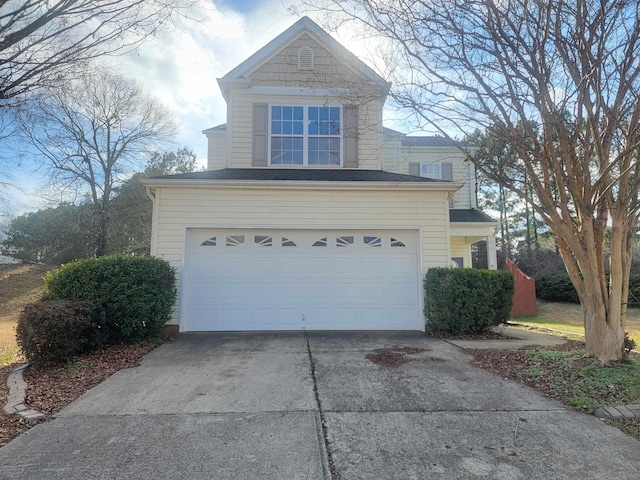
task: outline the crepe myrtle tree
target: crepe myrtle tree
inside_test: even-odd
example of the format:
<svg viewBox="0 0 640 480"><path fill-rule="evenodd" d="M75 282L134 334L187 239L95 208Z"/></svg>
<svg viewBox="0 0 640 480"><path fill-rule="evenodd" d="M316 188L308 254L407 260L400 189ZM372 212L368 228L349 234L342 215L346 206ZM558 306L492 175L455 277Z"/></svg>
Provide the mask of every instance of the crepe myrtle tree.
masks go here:
<svg viewBox="0 0 640 480"><path fill-rule="evenodd" d="M449 137L464 138L477 129L501 137L517 152L507 174L481 156L471 157L483 174L514 192L531 205L556 236L565 267L579 295L584 316L586 355L605 363L622 357L633 240L638 225L640 174L639 150L640 142L640 3L635 0L570 0L319 0L307 1L307 9L323 8L328 28L348 21L359 25L351 30L385 39L391 53L383 60L394 66L395 78L391 96L396 105L411 110L418 124ZM605 235L610 231L610 256L605 256Z"/></svg>
<svg viewBox="0 0 640 480"><path fill-rule="evenodd" d="M24 136L23 140L32 146L36 159L49 174L48 178L51 186L59 190L63 196L67 191L88 198L95 216L96 234L95 256L107 254L112 201L116 186L120 185L135 171L139 169L141 161L148 153L168 143L177 129L172 116L158 101L146 94L132 81L120 76L103 72L95 75L86 75L80 80L71 83L64 89L55 89L38 96L20 115L20 130Z"/></svg>

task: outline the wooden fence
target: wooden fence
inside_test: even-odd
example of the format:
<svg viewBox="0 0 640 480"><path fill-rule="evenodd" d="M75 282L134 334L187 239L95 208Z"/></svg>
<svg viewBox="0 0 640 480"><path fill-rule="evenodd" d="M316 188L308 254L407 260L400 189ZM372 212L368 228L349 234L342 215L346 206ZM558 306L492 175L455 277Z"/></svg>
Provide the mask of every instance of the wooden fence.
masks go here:
<svg viewBox="0 0 640 480"><path fill-rule="evenodd" d="M505 268L509 271L511 271L514 277L515 289L513 300L513 305L510 314L511 318L531 316L535 316L537 312L536 303L535 280L525 274L509 259L507 258Z"/></svg>

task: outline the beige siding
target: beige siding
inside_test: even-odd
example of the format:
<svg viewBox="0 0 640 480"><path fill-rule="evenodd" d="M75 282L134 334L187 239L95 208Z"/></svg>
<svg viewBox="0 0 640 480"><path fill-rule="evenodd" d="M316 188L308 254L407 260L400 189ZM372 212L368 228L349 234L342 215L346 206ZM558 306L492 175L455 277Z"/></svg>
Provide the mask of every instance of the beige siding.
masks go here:
<svg viewBox="0 0 640 480"><path fill-rule="evenodd" d="M382 160L382 170L394 173L401 173L408 174L408 165L405 160L401 169L401 164L402 160L401 155L401 139L385 136L383 141Z"/></svg>
<svg viewBox="0 0 640 480"><path fill-rule="evenodd" d="M451 257L462 257L464 260L464 268L472 268L471 249L471 244L467 242L464 237L451 237Z"/></svg>
<svg viewBox="0 0 640 480"><path fill-rule="evenodd" d="M226 167L227 155L227 138L226 131L217 131L207 134L208 142L208 160L207 169L212 170L221 169Z"/></svg>
<svg viewBox="0 0 640 480"><path fill-rule="evenodd" d="M306 34L304 34L298 38L252 72L249 77L254 85L269 86L304 86L308 88L341 88L347 86L357 86L362 84L362 79L360 75L337 59L327 50ZM315 70L298 70L298 52L301 47L309 47L313 50L315 63Z"/></svg>
<svg viewBox="0 0 640 480"><path fill-rule="evenodd" d="M445 192L288 190L189 188L176 188L162 187L158 196L157 241L152 248L154 254L167 260L177 269L179 283L183 259L185 233L187 227L302 229L322 228L375 229L380 228L413 229L420 230L422 235L420 252L422 259L423 273L432 266L448 266L451 248L448 237L449 233L448 223L442 222L449 210ZM177 312L172 319L172 323L178 323Z"/></svg>
<svg viewBox="0 0 640 480"><path fill-rule="evenodd" d="M463 182L464 186L457 191L454 195L454 203L453 208L460 209L465 209L472 208L471 197L471 181L470 162L465 160L464 154L454 147L422 147L402 148L399 152L395 152L395 158L392 148L397 142L394 140L385 139L385 151L383 163L385 170L396 173L409 174L409 163L430 162L436 163L441 162L447 162L452 163L453 169L453 180L457 182Z"/></svg>
<svg viewBox="0 0 640 480"><path fill-rule="evenodd" d="M285 105L308 105L341 104L340 98L332 99L321 96L305 95L267 95L251 93L252 90L232 89L233 101L229 104L230 112L230 168L246 168L251 167L252 151L252 120L254 103L267 103ZM382 146L382 106L380 100L374 100L358 105L359 119L358 154L359 160L359 168L365 169L380 170L380 161ZM347 104L349 100L345 98L343 104Z"/></svg>

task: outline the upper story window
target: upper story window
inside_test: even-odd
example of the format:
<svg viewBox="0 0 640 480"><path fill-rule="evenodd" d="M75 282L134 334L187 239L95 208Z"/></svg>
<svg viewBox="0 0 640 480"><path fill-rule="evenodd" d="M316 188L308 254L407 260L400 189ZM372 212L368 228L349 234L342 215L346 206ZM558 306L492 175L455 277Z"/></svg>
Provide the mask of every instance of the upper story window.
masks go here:
<svg viewBox="0 0 640 480"><path fill-rule="evenodd" d="M442 170L442 163L430 163L420 162L420 177L426 177L436 179L443 179Z"/></svg>
<svg viewBox="0 0 640 480"><path fill-rule="evenodd" d="M333 165L338 166L342 164L341 144L342 140L342 108L337 106L289 106L271 105L270 110L270 165Z"/></svg>

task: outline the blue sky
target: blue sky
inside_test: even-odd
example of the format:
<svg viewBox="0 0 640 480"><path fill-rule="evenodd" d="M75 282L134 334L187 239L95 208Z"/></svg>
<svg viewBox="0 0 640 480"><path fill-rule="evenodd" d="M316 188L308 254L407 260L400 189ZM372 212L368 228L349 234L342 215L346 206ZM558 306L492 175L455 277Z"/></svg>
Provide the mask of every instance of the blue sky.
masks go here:
<svg viewBox="0 0 640 480"><path fill-rule="evenodd" d="M157 98L173 111L180 128L175 140L175 147L188 146L196 153L201 165L205 165L207 146L206 139L201 130L226 122L226 105L215 80L225 74L295 22L299 17L289 13L285 4L294 0L201 0L207 7L201 22L185 23L181 28L163 34L145 44L134 54L110 60L110 66L118 72L136 81L145 90ZM46 181L46 177L24 164L14 172L13 182L21 188L21 192L13 192L8 210L10 214L16 215L45 206L45 201L37 195ZM338 32L335 37L352 52L367 62L368 46L353 37L353 32L342 35ZM321 23L312 13L308 16Z"/></svg>

